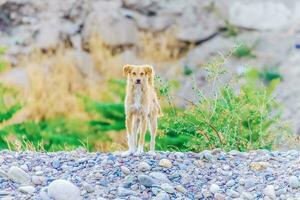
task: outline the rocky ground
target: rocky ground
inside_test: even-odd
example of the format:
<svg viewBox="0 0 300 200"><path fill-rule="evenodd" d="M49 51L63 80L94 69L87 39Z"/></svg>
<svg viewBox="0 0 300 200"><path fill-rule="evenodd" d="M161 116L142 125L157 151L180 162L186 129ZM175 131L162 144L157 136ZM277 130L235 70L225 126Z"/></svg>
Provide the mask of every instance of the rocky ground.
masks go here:
<svg viewBox="0 0 300 200"><path fill-rule="evenodd" d="M285 199L300 199L300 161L299 152L292 150L284 152L261 150L244 153L233 151L226 153L219 150L205 151L200 153L162 152L154 154L144 154L140 156L123 156L118 153L88 153L80 149L70 152L46 153L0 151L0 198L4 200L13 199L39 199L46 200L50 199L61 200L70 199L74 200L81 199L158 199L162 200L175 199L215 199L219 200L226 199Z"/></svg>

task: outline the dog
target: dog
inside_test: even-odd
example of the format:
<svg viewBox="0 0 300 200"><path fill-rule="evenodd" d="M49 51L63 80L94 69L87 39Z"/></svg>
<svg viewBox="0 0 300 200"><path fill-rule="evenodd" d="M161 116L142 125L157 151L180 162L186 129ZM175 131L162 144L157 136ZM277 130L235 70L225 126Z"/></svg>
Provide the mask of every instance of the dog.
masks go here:
<svg viewBox="0 0 300 200"><path fill-rule="evenodd" d="M150 152L155 152L155 140L157 128L157 120L159 116L162 116L162 112L156 93L154 86L154 71L152 66L146 65L125 65L123 68L123 72L127 79L126 94L125 103L126 125L128 145L128 149L127 153L129 154L133 153L140 154L144 152L145 136L147 129L147 123L150 131L151 138L150 145Z"/></svg>

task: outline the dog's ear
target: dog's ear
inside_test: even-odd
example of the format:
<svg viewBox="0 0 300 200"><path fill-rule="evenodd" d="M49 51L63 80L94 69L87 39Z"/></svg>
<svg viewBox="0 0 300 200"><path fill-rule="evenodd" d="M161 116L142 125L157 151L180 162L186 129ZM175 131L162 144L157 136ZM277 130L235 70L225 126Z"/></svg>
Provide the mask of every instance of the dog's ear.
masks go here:
<svg viewBox="0 0 300 200"><path fill-rule="evenodd" d="M132 66L130 65L124 65L123 68L123 73L126 77L128 74L129 73L130 73L132 69Z"/></svg>
<svg viewBox="0 0 300 200"><path fill-rule="evenodd" d="M148 77L149 84L153 85L154 79L154 71L152 66L148 65L147 65L143 67L145 68L145 72Z"/></svg>

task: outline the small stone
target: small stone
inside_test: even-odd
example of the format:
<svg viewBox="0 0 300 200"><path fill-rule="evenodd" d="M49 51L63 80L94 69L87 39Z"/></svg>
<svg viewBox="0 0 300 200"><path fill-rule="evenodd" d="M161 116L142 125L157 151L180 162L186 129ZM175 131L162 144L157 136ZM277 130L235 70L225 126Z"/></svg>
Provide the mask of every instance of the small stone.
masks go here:
<svg viewBox="0 0 300 200"><path fill-rule="evenodd" d="M216 184L212 184L209 189L210 192L214 194L219 192L220 191L220 187Z"/></svg>
<svg viewBox="0 0 300 200"><path fill-rule="evenodd" d="M51 165L52 165L53 168L58 169L61 167L61 162L58 160L54 160Z"/></svg>
<svg viewBox="0 0 300 200"><path fill-rule="evenodd" d="M81 200L80 191L74 184L66 180L60 179L59 179L50 183L48 187L48 195L52 198L56 200L71 200L69 199L76 200Z"/></svg>
<svg viewBox="0 0 300 200"><path fill-rule="evenodd" d="M289 177L288 184L289 182L290 187L295 189L300 187L300 182L298 178L299 177L294 176L290 176L292 177Z"/></svg>
<svg viewBox="0 0 300 200"><path fill-rule="evenodd" d="M4 171L0 169L0 177L4 178L8 178L8 176L5 171Z"/></svg>
<svg viewBox="0 0 300 200"><path fill-rule="evenodd" d="M95 191L95 189L91 184L85 183L84 182L83 186L85 190L89 193L91 193Z"/></svg>
<svg viewBox="0 0 300 200"><path fill-rule="evenodd" d="M272 199L276 199L276 197L275 190L273 185L269 185L265 187L263 191L263 193L267 196Z"/></svg>
<svg viewBox="0 0 300 200"><path fill-rule="evenodd" d="M23 170L18 167L14 166L13 166L9 168L8 173L9 178L15 182L22 184L27 183L30 181L30 176Z"/></svg>
<svg viewBox="0 0 300 200"><path fill-rule="evenodd" d="M249 178L245 180L245 184L244 184L246 188L249 188L254 187L257 183L256 179L253 178Z"/></svg>
<svg viewBox="0 0 300 200"><path fill-rule="evenodd" d="M257 171L264 170L270 166L271 165L267 162L251 162L253 163L249 163L251 164L249 165L251 169Z"/></svg>
<svg viewBox="0 0 300 200"><path fill-rule="evenodd" d="M227 187L233 187L231 186L235 185L235 181L233 180L229 180L226 184Z"/></svg>
<svg viewBox="0 0 300 200"><path fill-rule="evenodd" d="M162 189L166 192L170 194L172 194L176 192L174 188L174 187L167 183L163 183L161 186Z"/></svg>
<svg viewBox="0 0 300 200"><path fill-rule="evenodd" d="M175 188L176 190L184 194L188 193L187 192L187 190L181 185L176 185Z"/></svg>
<svg viewBox="0 0 300 200"><path fill-rule="evenodd" d="M232 189L229 189L226 193L227 195L233 198L238 198L240 196L238 192Z"/></svg>
<svg viewBox="0 0 300 200"><path fill-rule="evenodd" d="M121 171L125 174L127 175L130 174L130 170L126 167L125 166L121 166Z"/></svg>
<svg viewBox="0 0 300 200"><path fill-rule="evenodd" d="M152 168L151 167L148 163L143 161L144 162L141 162L138 166L138 170L141 171L146 172L144 171L148 171Z"/></svg>
<svg viewBox="0 0 300 200"><path fill-rule="evenodd" d="M128 176L126 176L123 183L122 184L123 187L126 188L130 188L133 184L135 180L135 177L130 175Z"/></svg>
<svg viewBox="0 0 300 200"><path fill-rule="evenodd" d="M201 192L204 198L209 198L211 195L210 191L206 189L202 189Z"/></svg>
<svg viewBox="0 0 300 200"><path fill-rule="evenodd" d="M122 187L118 187L118 194L120 197L124 197L128 196L133 195L136 193L128 189L126 189Z"/></svg>
<svg viewBox="0 0 300 200"><path fill-rule="evenodd" d="M143 185L147 187L151 187L151 186L155 185L155 180L151 177L147 175L139 175L138 177L138 181L139 181L141 185Z"/></svg>
<svg viewBox="0 0 300 200"><path fill-rule="evenodd" d="M34 176L36 175L32 176L31 180L34 185L42 185L44 183L45 179L45 177L39 176Z"/></svg>
<svg viewBox="0 0 300 200"><path fill-rule="evenodd" d="M225 195L218 193L217 192L214 196L214 199L217 200L225 200L226 199Z"/></svg>
<svg viewBox="0 0 300 200"><path fill-rule="evenodd" d="M207 150L205 150L198 155L200 155L200 159L208 160L212 160L213 159L213 155L212 155L211 151Z"/></svg>
<svg viewBox="0 0 300 200"><path fill-rule="evenodd" d="M172 162L170 160L166 159L161 159L159 162L159 166L166 168L171 168L172 166Z"/></svg>
<svg viewBox="0 0 300 200"><path fill-rule="evenodd" d="M22 186L18 188L19 191L26 194L33 194L35 190L36 189L32 186Z"/></svg>
<svg viewBox="0 0 300 200"><path fill-rule="evenodd" d="M203 161L201 160L198 160L194 161L194 164L198 167L203 167L205 165Z"/></svg>
<svg viewBox="0 0 300 200"><path fill-rule="evenodd" d="M169 183L170 181L167 176L163 173L159 172L152 172L148 175L150 176L161 182L165 183Z"/></svg>
<svg viewBox="0 0 300 200"><path fill-rule="evenodd" d="M169 195L165 192L161 191L163 192L159 192L153 199L154 200L170 200L170 199Z"/></svg>
<svg viewBox="0 0 300 200"><path fill-rule="evenodd" d="M241 196L243 199L250 200L254 199L254 197L251 193L247 192L242 192Z"/></svg>

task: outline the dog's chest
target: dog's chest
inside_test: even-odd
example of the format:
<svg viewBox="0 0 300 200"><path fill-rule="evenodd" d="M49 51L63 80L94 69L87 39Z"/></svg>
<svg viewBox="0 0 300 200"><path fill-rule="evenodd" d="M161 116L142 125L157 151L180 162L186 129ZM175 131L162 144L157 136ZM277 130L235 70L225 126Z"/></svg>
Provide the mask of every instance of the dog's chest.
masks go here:
<svg viewBox="0 0 300 200"><path fill-rule="evenodd" d="M134 97L133 95L134 104L136 108L140 108L141 107L142 95L142 90L141 86L137 86L134 90Z"/></svg>

